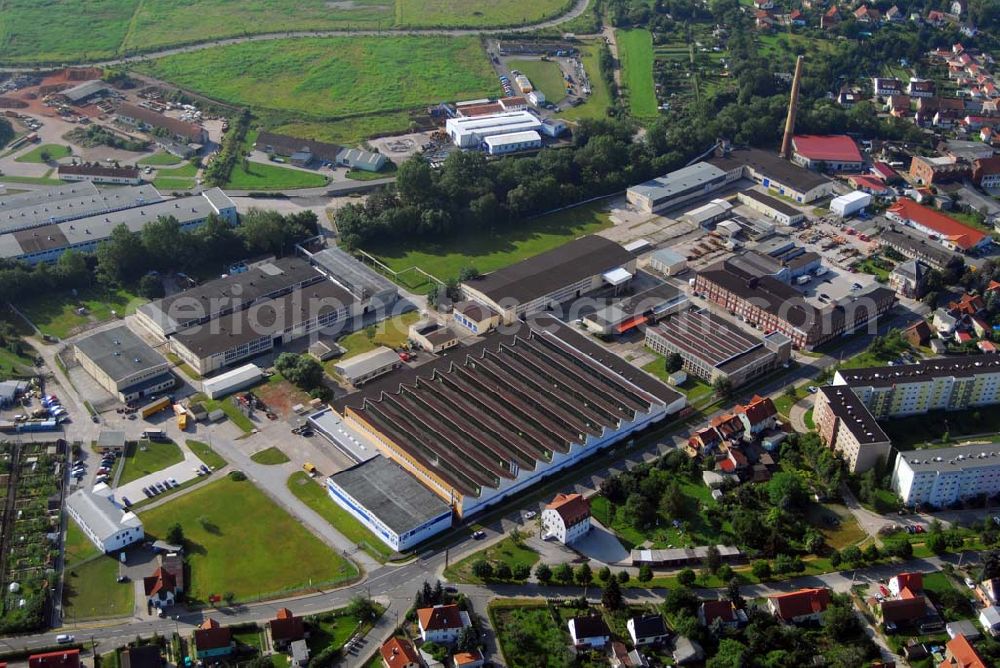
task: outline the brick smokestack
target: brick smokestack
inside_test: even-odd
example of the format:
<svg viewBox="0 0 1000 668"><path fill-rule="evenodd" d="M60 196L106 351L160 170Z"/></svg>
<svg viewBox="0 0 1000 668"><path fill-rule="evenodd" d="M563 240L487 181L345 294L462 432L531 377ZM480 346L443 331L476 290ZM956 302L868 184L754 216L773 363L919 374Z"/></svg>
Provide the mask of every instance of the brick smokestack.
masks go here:
<svg viewBox="0 0 1000 668"><path fill-rule="evenodd" d="M790 99L783 138L781 148L780 156L788 161L792 156L792 140L794 135L801 77L804 57L800 54L797 58L792 85Z"/></svg>

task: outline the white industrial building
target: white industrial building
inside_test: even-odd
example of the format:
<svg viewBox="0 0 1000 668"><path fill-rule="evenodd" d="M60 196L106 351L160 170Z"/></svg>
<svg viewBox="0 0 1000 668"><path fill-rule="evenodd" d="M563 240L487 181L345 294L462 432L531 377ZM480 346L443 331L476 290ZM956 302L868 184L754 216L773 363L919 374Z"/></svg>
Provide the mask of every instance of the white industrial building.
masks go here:
<svg viewBox="0 0 1000 668"><path fill-rule="evenodd" d="M528 111L514 111L481 116L449 118L446 122L446 132L452 139L455 145L461 148L477 148L482 145L485 139L491 136L541 130L542 124L540 119Z"/></svg>
<svg viewBox="0 0 1000 668"><path fill-rule="evenodd" d="M538 132L534 130L485 137L484 142L487 153L491 155L500 155L541 148L542 144L542 139Z"/></svg>
<svg viewBox="0 0 1000 668"><path fill-rule="evenodd" d="M100 549L106 553L117 551L142 540L145 534L141 520L133 513L125 510L114 501L111 490L107 485L99 484L92 491L84 489L76 491L67 498L67 512L78 524L88 538Z"/></svg>
<svg viewBox="0 0 1000 668"><path fill-rule="evenodd" d="M993 496L1000 492L1000 444L986 444L901 452L897 456L892 475L892 488L906 505L926 504L940 508L977 496Z"/></svg>
<svg viewBox="0 0 1000 668"><path fill-rule="evenodd" d="M725 171L707 162L701 162L677 170L627 189L627 201L641 211L652 213L708 194L735 180L740 177L730 179Z"/></svg>
<svg viewBox="0 0 1000 668"><path fill-rule="evenodd" d="M871 204L872 198L870 194L859 191L855 191L835 198L830 202L830 210L837 215L844 218L854 215Z"/></svg>
<svg viewBox="0 0 1000 668"><path fill-rule="evenodd" d="M713 200L706 204L686 212L681 216L681 220L698 225L707 229L711 229L714 223L727 217L732 208L732 204L724 199L713 199Z"/></svg>
<svg viewBox="0 0 1000 668"><path fill-rule="evenodd" d="M74 347L75 359L103 388L124 403L151 396L174 387L176 380L166 359L122 324L87 336L77 341Z"/></svg>
<svg viewBox="0 0 1000 668"><path fill-rule="evenodd" d="M675 251L665 248L653 252L649 258L648 264L649 268L669 277L683 272L687 267L687 261L685 256Z"/></svg>
<svg viewBox="0 0 1000 668"><path fill-rule="evenodd" d="M251 363L239 367L210 379L204 380L202 386L204 394L211 399L222 397L254 385L263 378L263 371L258 367Z"/></svg>
<svg viewBox="0 0 1000 668"><path fill-rule="evenodd" d="M402 363L398 353L387 347L381 346L372 350L338 362L334 368L339 375L353 385L358 386L393 370L399 367Z"/></svg>

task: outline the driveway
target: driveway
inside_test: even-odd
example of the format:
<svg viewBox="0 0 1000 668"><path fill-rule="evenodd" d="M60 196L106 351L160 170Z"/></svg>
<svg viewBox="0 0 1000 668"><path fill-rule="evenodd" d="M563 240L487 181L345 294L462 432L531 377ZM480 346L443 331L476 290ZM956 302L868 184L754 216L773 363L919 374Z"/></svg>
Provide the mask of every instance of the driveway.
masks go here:
<svg viewBox="0 0 1000 668"><path fill-rule="evenodd" d="M609 530L592 518L590 531L587 535L573 543L573 548L593 561L610 566L631 566L630 552L625 549L614 533Z"/></svg>

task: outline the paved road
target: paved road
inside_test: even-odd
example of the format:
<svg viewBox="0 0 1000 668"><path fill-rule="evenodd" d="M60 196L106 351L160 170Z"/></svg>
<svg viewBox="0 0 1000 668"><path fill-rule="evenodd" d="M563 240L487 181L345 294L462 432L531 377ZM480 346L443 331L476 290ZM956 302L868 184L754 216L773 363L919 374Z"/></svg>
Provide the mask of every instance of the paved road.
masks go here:
<svg viewBox="0 0 1000 668"><path fill-rule="evenodd" d="M473 36L488 33L526 33L556 27L580 16L586 11L590 0L577 0L571 9L563 14L548 20L532 24L505 28L447 29L406 29L360 30L294 31L268 33L215 40L201 43L146 52L134 55L96 61L76 62L71 64L83 66L112 67L179 54L195 52L211 48L248 42L317 37L349 37L360 36L389 37L402 35L419 36ZM51 69L52 65L45 67L6 66L0 67L0 71L11 72Z"/></svg>

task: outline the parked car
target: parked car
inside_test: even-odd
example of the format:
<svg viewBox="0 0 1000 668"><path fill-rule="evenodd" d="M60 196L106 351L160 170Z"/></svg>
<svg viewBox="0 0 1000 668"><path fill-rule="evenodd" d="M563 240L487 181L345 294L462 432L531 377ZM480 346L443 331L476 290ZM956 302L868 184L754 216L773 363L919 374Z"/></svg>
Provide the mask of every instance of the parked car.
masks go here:
<svg viewBox="0 0 1000 668"><path fill-rule="evenodd" d="M819 387L810 385L807 389L809 393L810 393L814 394L818 392L818 388Z"/></svg>
<svg viewBox="0 0 1000 668"><path fill-rule="evenodd" d="M75 638L73 635L67 634L61 634L56 636L56 642L60 644L66 644L74 642Z"/></svg>
<svg viewBox="0 0 1000 668"><path fill-rule="evenodd" d="M485 538L486 537L486 533L482 530L478 530L473 533L473 538L477 540L480 540Z"/></svg>

